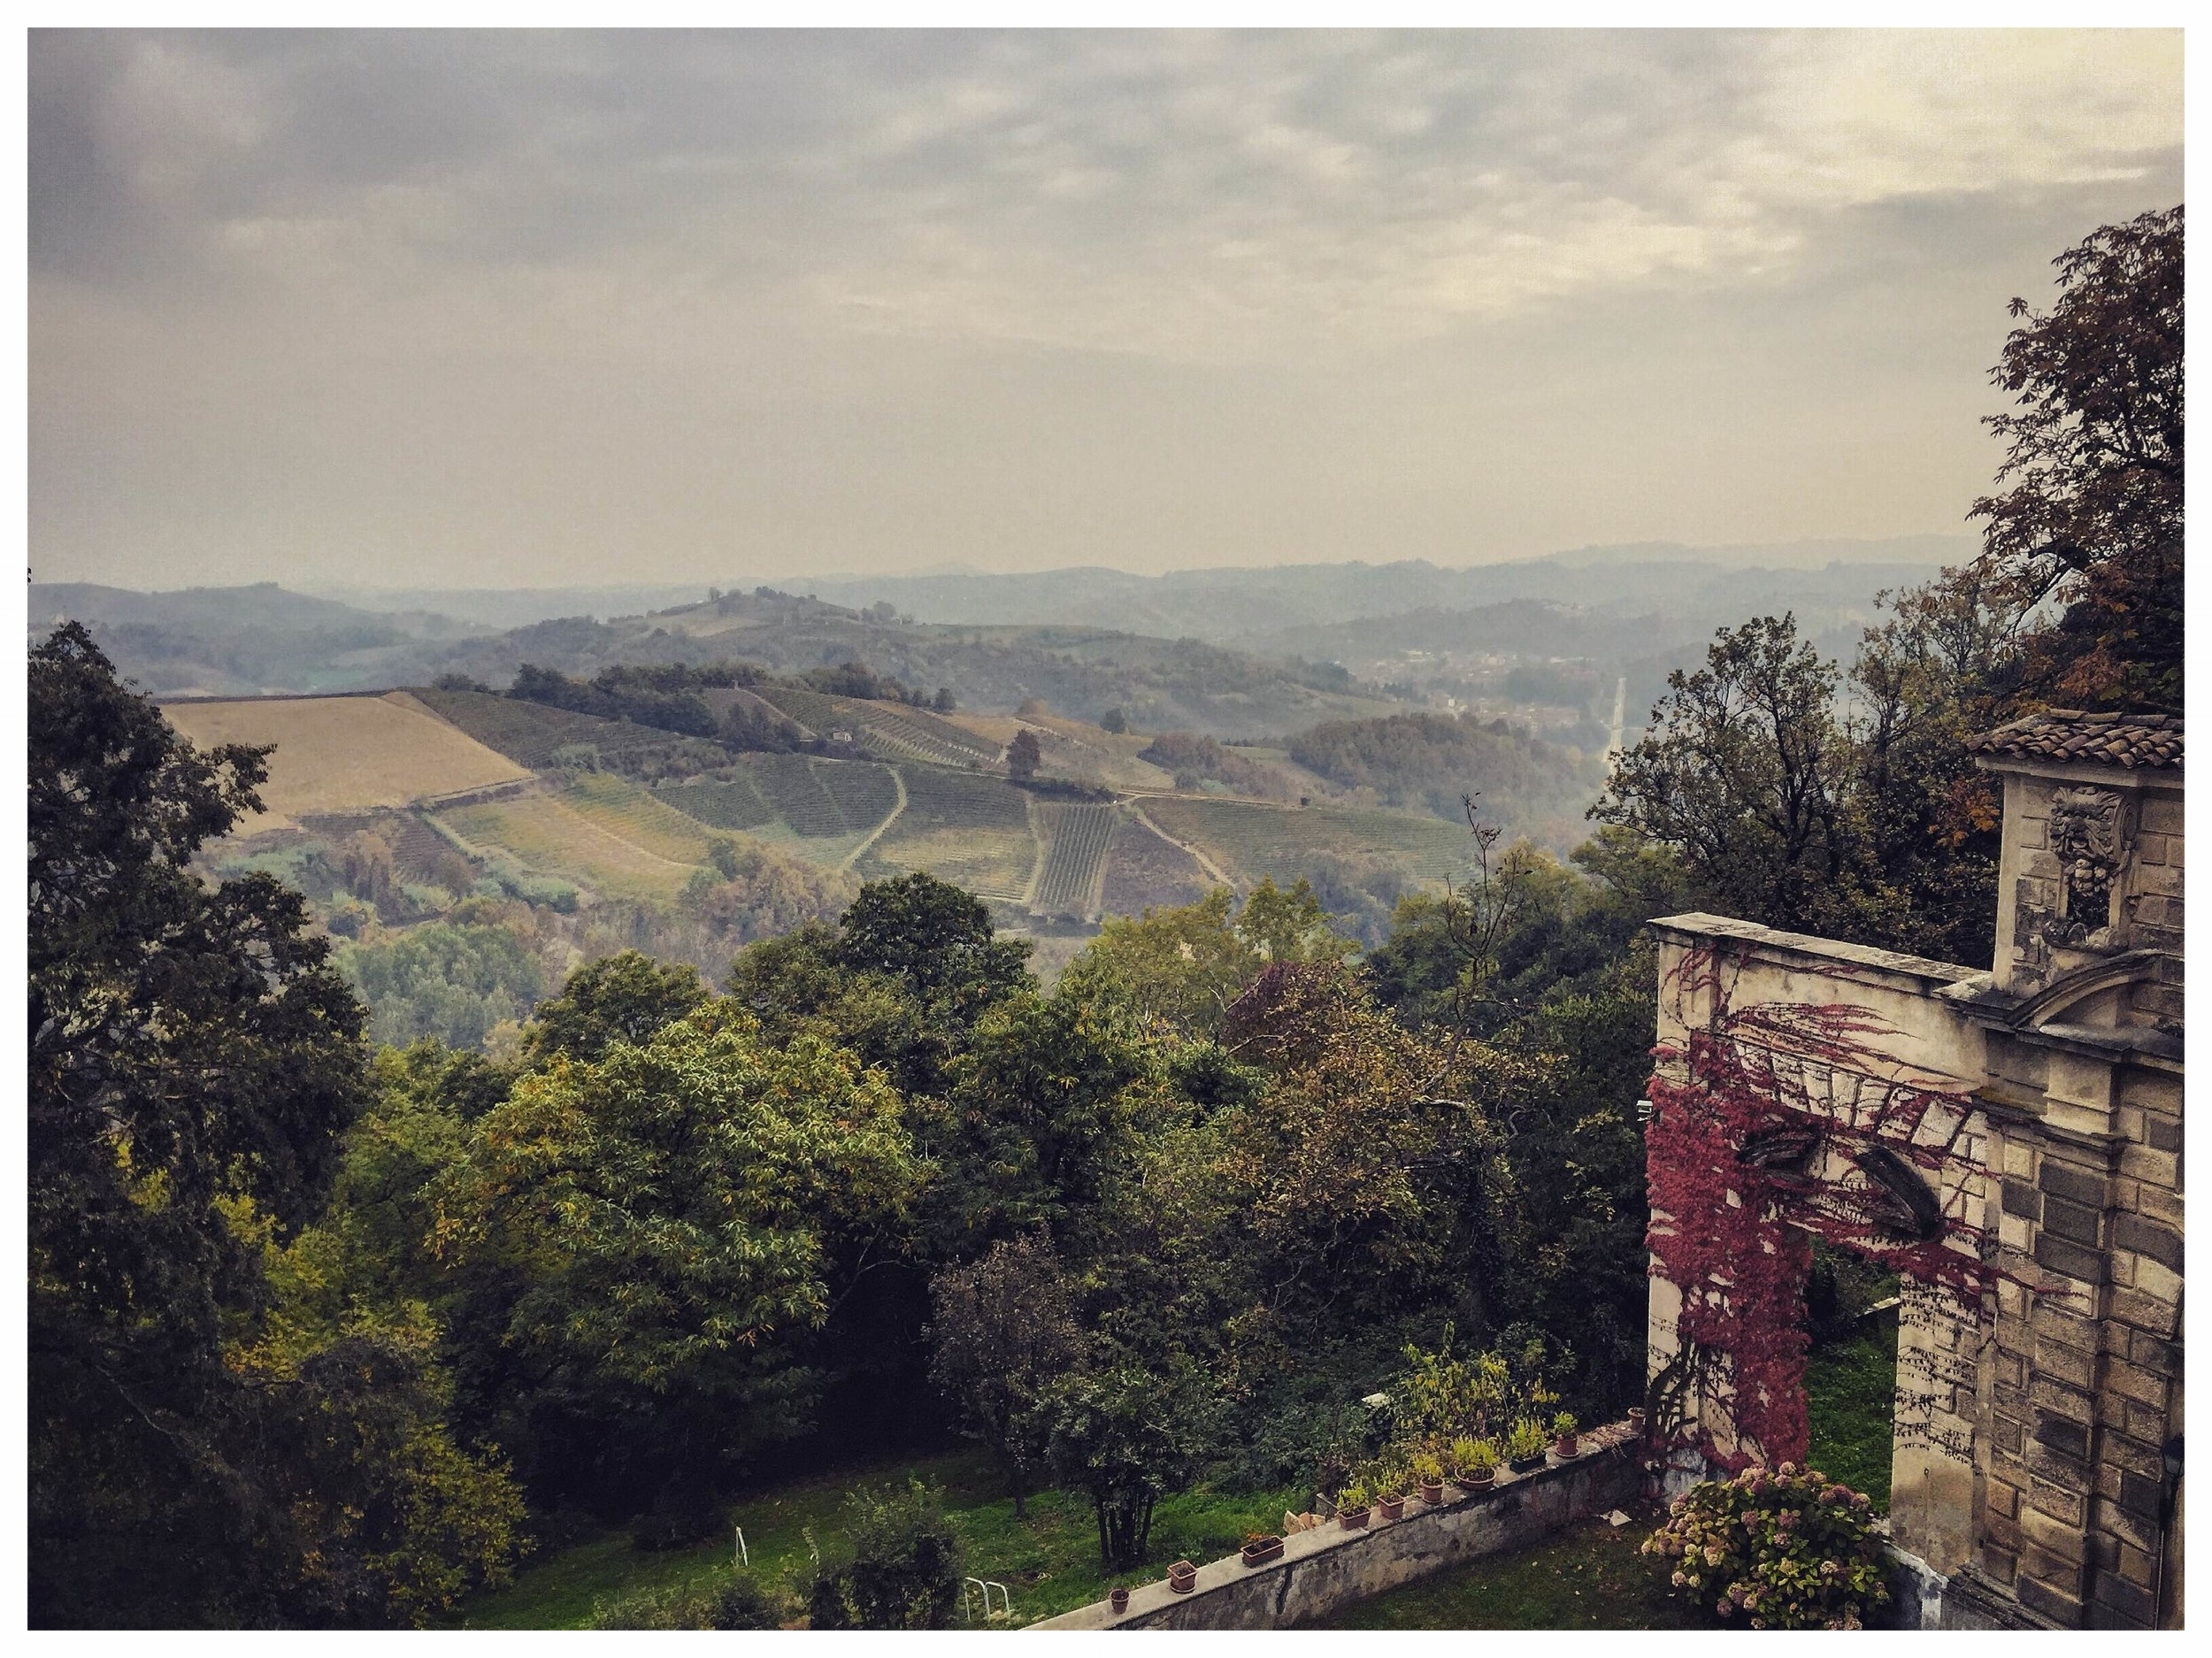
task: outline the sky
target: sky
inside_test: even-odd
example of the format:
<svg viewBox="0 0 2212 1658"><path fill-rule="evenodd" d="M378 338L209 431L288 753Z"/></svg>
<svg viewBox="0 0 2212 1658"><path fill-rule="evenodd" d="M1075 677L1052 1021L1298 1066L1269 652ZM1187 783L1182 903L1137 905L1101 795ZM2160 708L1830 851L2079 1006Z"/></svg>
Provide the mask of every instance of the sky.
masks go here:
<svg viewBox="0 0 2212 1658"><path fill-rule="evenodd" d="M2000 455L1981 421L2013 296L2047 302L2053 257L2094 228L2182 200L2182 43L2177 31L1981 33L33 34L29 55L29 536L35 576L149 588L271 580L296 586L521 587L1102 564L1133 571L1347 559L1471 564L1592 544L1656 540L1717 543L1961 532Z"/></svg>

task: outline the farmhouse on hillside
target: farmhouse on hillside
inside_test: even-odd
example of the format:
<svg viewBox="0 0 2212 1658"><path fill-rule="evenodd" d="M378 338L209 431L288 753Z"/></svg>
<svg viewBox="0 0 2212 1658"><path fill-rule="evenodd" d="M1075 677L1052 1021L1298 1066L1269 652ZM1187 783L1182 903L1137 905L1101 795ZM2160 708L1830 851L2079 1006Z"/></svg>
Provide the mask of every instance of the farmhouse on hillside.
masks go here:
<svg viewBox="0 0 2212 1658"><path fill-rule="evenodd" d="M1978 764L2002 779L2003 809L1995 962L1987 972L1694 913L1660 921L1658 1062L1649 1103L1651 1425L1671 1491L1720 1470L1806 1458L1801 1298L1814 1237L1895 1267L1902 1282L1893 1429L1892 1540L1918 1589L1907 1619L1925 1627L2179 1627L2182 1601L2182 728L2177 718L2053 713L2022 719L1974 740Z"/></svg>

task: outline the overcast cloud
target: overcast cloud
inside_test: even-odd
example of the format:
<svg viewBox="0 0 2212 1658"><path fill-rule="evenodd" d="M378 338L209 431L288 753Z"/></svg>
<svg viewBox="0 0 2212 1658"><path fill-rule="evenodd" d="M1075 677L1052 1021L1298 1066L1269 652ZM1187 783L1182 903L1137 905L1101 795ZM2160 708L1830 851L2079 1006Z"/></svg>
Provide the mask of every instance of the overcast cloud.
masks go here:
<svg viewBox="0 0 2212 1658"><path fill-rule="evenodd" d="M2182 199L2182 49L2178 33L2010 34L34 35L30 56L30 531L37 576L150 587L244 580L465 586L758 578L962 564L997 569L1425 557L1457 564L1617 540L1726 541L1958 531L1996 456L1979 426L2011 296L2045 298L2051 256L2095 226Z"/></svg>

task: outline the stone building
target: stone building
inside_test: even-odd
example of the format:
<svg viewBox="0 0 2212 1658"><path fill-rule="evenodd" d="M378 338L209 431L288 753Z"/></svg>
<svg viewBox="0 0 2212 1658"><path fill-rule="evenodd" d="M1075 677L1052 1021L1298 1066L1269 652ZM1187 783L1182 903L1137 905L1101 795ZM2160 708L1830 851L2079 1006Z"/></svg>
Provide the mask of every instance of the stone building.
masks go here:
<svg viewBox="0 0 2212 1658"><path fill-rule="evenodd" d="M1944 1627L2171 1627L2180 1623L2182 1368L2182 748L2179 719L2054 712L2019 721L1977 740L1978 763L2002 780L2003 813L1995 961L1988 970L1938 963L1694 913L1661 920L1659 1043L1647 1145L1653 1213L1649 1334L1653 1424L1675 1486L1721 1469L1804 1458L1802 1289L1813 1237L1894 1265L1902 1282L1893 1456L1892 1537L1921 1595L1908 1619Z"/></svg>

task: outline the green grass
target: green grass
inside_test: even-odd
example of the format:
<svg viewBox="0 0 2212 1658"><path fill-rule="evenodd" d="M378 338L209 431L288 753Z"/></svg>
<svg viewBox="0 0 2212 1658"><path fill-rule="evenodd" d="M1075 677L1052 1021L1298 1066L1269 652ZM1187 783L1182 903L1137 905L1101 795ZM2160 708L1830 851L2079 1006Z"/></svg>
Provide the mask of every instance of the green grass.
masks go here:
<svg viewBox="0 0 2212 1658"><path fill-rule="evenodd" d="M1217 864L1256 881L1266 876L1285 883L1307 871L1317 856L1394 864L1418 879L1463 879L1474 856L1466 831L1433 817L1393 811L1317 807L1303 810L1188 795L1146 799L1146 813L1171 835L1205 852Z"/></svg>
<svg viewBox="0 0 2212 1658"><path fill-rule="evenodd" d="M1178 1556L1202 1561L1232 1552L1253 1531L1277 1531L1290 1495L1281 1493L1234 1496L1201 1491L1166 1500L1158 1507L1147 1567L1110 1578L1099 1570L1095 1523L1087 1500L1073 1493L1047 1492L1030 1500L1028 1517L1018 1521L992 1463L979 1450L961 1451L857 1464L741 1495L731 1505L728 1524L743 1526L753 1568L761 1577L795 1579L810 1563L806 1530L826 1543L838 1532L845 1493L859 1485L901 1482L910 1476L944 1487L947 1508L968 1544L970 1573L1008 1585L1017 1625L1031 1623L1102 1599L1110 1587L1156 1579ZM618 1531L528 1564L510 1588L473 1600L463 1612L461 1625L473 1629L580 1628L601 1600L722 1573L731 1566L733 1539L728 1532L690 1550L640 1554Z"/></svg>
<svg viewBox="0 0 2212 1658"><path fill-rule="evenodd" d="M1809 1456L1812 1466L1870 1497L1877 1512L1886 1513L1890 1498L1898 1325L1893 1313L1866 1320L1850 1339L1830 1343L1809 1355L1805 1379L1810 1428Z"/></svg>
<svg viewBox="0 0 2212 1658"><path fill-rule="evenodd" d="M1617 1530L1600 1520L1575 1528L1528 1549L1487 1558L1445 1571L1342 1609L1317 1626L1334 1629L1569 1630L1657 1630L1707 1627L1709 1622L1670 1591L1671 1561L1642 1555L1640 1547L1658 1523L1655 1516L1640 1516Z"/></svg>

